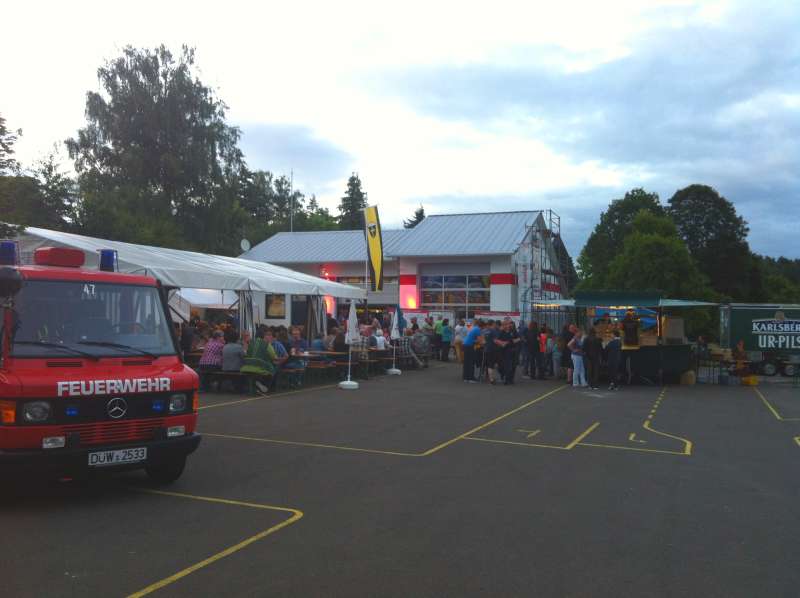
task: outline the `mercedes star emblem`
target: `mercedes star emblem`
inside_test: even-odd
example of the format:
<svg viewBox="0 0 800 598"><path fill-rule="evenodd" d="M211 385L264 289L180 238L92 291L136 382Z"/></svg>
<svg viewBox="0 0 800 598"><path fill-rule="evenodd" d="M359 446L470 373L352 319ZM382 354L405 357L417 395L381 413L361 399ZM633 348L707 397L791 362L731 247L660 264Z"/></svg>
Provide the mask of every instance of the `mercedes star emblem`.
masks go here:
<svg viewBox="0 0 800 598"><path fill-rule="evenodd" d="M123 417L127 412L127 402L122 398L112 398L107 405L107 412L109 416L113 419L119 419Z"/></svg>

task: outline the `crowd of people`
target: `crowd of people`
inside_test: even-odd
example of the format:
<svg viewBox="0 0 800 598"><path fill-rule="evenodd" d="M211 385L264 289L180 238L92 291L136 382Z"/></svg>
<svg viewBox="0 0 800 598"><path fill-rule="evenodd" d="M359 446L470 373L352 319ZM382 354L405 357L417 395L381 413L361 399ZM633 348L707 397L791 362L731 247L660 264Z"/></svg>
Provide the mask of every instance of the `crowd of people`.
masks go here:
<svg viewBox="0 0 800 598"><path fill-rule="evenodd" d="M213 373L221 372L238 372L252 375L254 387L264 394L274 390L280 378L286 375L290 386L298 385L301 377L298 373L305 370L312 353L314 359L333 361L352 350L355 359L364 358L369 349L386 350L391 344L389 331L377 316L359 325L359 340L348 345L345 338L345 325L328 315L327 333L309 341L303 337L304 326L258 326L254 339L245 331L240 334L232 317L216 325L194 318L180 325L178 330L181 348L185 361L190 362L192 354L200 354L197 369L200 376L202 390L208 390ZM231 377L230 382L238 392L244 392L247 377L239 378Z"/></svg>
<svg viewBox="0 0 800 598"><path fill-rule="evenodd" d="M548 326L531 322L519 331L513 319L507 318L501 320L475 320L469 328L462 319L454 328L454 345L457 358L463 365L462 375L464 382L475 383L484 380L491 384L514 385L517 371L521 367L523 379L562 379L576 387L599 389L601 368L605 366L610 390L618 389L622 359L622 343L620 330L613 330L611 340L605 345L592 327L587 333L574 324L566 324L558 335Z"/></svg>

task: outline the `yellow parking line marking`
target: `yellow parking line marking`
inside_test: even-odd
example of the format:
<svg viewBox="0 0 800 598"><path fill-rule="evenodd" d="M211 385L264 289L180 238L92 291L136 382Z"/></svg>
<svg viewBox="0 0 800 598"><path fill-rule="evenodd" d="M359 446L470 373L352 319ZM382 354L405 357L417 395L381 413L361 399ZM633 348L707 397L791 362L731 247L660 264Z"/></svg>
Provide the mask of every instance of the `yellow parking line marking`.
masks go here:
<svg viewBox="0 0 800 598"><path fill-rule="evenodd" d="M787 418L782 416L777 410L766 398L761 392L758 388L753 387L754 392L758 395L761 400L767 407L777 420L782 421L800 421L800 417Z"/></svg>
<svg viewBox="0 0 800 598"><path fill-rule="evenodd" d="M556 445L549 445L529 443L521 442L498 440L472 436L464 437L464 440L477 441L491 443L531 447L542 448L546 448L560 450L570 450L565 447Z"/></svg>
<svg viewBox="0 0 800 598"><path fill-rule="evenodd" d="M669 454L682 456L686 456L685 452L651 449L635 447L611 445L595 443L580 443L578 446L592 447L640 452L651 453Z"/></svg>
<svg viewBox="0 0 800 598"><path fill-rule="evenodd" d="M303 517L303 513L299 510L285 507L277 507L270 505L209 497L173 492L139 488L134 488L134 490L145 493L189 499L241 507L284 512L292 515L282 522L248 538L174 574L150 585L128 596L128 598L140 598L176 582L200 569L208 566L294 523Z"/></svg>
<svg viewBox="0 0 800 598"><path fill-rule="evenodd" d="M646 430L659 435L683 442L684 444L684 451L677 454L691 455L693 445L692 442L685 438L681 437L657 430L651 427L651 421L653 420L654 414L658 407L658 403L665 397L667 389L665 387L660 393L654 407L641 426ZM628 439L632 439L632 435Z"/></svg>
<svg viewBox="0 0 800 598"><path fill-rule="evenodd" d="M590 434L593 431L600 425L600 422L595 422L575 439L569 444L564 448L567 450L571 450Z"/></svg>
<svg viewBox="0 0 800 598"><path fill-rule="evenodd" d="M390 451L317 443L304 442L235 435L201 432L204 436L257 442L328 449L375 454L408 457L427 457L463 439L472 434L488 427L538 402L547 398L568 387L568 385L562 385L526 403L488 421L462 434L420 453Z"/></svg>
<svg viewBox="0 0 800 598"><path fill-rule="evenodd" d="M645 444L647 442L644 440L640 439L636 439L636 433L631 433L629 436L629 441L634 442Z"/></svg>
<svg viewBox="0 0 800 598"><path fill-rule="evenodd" d="M284 392L273 394L263 395L225 402L202 406L197 409L201 410L210 409L235 405L261 400L270 399L276 399L291 395L316 391L326 389L334 388L338 385L332 384L330 385L326 385L313 387L306 389Z"/></svg>
<svg viewBox="0 0 800 598"><path fill-rule="evenodd" d="M346 451L388 455L411 457L419 457L425 455L422 453L415 453L399 452L360 448L337 445L283 440L235 435L220 434L203 432L203 436L228 439L243 440L266 443L309 447L316 448L336 449Z"/></svg>
<svg viewBox="0 0 800 598"><path fill-rule="evenodd" d="M518 407L474 428L423 453L422 456L428 456L450 445L492 425L520 411L561 391L569 386L565 384L534 399Z"/></svg>
<svg viewBox="0 0 800 598"><path fill-rule="evenodd" d="M799 446L800 446L800 436L798 436L794 438L795 443Z"/></svg>
<svg viewBox="0 0 800 598"><path fill-rule="evenodd" d="M535 436L540 433L541 430L539 429L531 431L532 430L518 429L516 431L521 433L525 433L526 434L526 438L531 438Z"/></svg>

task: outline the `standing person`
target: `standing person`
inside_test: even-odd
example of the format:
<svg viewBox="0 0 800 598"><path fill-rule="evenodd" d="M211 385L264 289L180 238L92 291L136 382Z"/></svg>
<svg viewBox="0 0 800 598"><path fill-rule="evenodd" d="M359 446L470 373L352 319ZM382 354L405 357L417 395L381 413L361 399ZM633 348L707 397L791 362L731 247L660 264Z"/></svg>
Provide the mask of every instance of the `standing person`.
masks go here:
<svg viewBox="0 0 800 598"><path fill-rule="evenodd" d="M195 340L197 330L192 321L188 323L183 323L181 327L180 346L183 356L184 361L187 361L192 350Z"/></svg>
<svg viewBox="0 0 800 598"><path fill-rule="evenodd" d="M463 378L464 382L475 383L474 371L475 367L475 344L481 336L483 324L479 321L474 321L471 328L465 337L463 343L464 354L463 371Z"/></svg>
<svg viewBox="0 0 800 598"><path fill-rule="evenodd" d="M567 384L571 384L573 380L573 362L571 358L571 350L569 344L574 336L574 332L575 326L571 324L566 324L563 329L561 334L561 338L563 342L562 359L561 365L566 370L566 378Z"/></svg>
<svg viewBox="0 0 800 598"><path fill-rule="evenodd" d="M484 347L484 352L483 367L486 371L488 379L490 384L496 384L499 348L495 342L499 334L497 326L498 322L490 319L484 329L483 335L485 340Z"/></svg>
<svg viewBox="0 0 800 598"><path fill-rule="evenodd" d="M556 376L554 365L554 353L556 345L553 335L552 329L546 328L545 360L546 376Z"/></svg>
<svg viewBox="0 0 800 598"><path fill-rule="evenodd" d="M442 362L448 362L449 360L450 347L453 336L453 330L449 324L449 319L445 318L442 322L442 325L440 329L441 347L441 352L440 357Z"/></svg>
<svg viewBox="0 0 800 598"><path fill-rule="evenodd" d="M610 381L609 390L618 390L618 384L617 386L620 365L622 346L619 330L615 329L612 334L612 338L607 345L605 349L607 362L609 381Z"/></svg>
<svg viewBox="0 0 800 598"><path fill-rule="evenodd" d="M546 367L547 345L547 328L543 323L541 327L538 331L537 339L538 341L538 352L536 356L537 371L539 380L544 380L546 376Z"/></svg>
<svg viewBox="0 0 800 598"><path fill-rule="evenodd" d="M457 360L459 363L463 363L463 341L468 331L464 319L460 319L456 325L454 331L454 347Z"/></svg>
<svg viewBox="0 0 800 598"><path fill-rule="evenodd" d="M438 315L435 323L433 327L434 334L433 335L433 344L432 342L434 356L439 359L442 359L441 353L442 349L442 329L444 321L441 315Z"/></svg>
<svg viewBox="0 0 800 598"><path fill-rule="evenodd" d="M585 366L587 371L587 376L590 387L594 390L599 390L599 374L603 349L602 340L598 337L594 328L590 328L587 338L584 341Z"/></svg>
<svg viewBox="0 0 800 598"><path fill-rule="evenodd" d="M588 387L584 365L584 340L582 331L576 327L572 338L567 345L570 351L573 364L573 372L572 383L573 387Z"/></svg>
<svg viewBox="0 0 800 598"><path fill-rule="evenodd" d="M514 362L515 332L512 327L512 322L508 320L503 321L501 329L493 343L498 347L497 356L498 361L502 366L502 373L504 381L504 385L514 385L515 366ZM516 341L520 337L516 334Z"/></svg>
<svg viewBox="0 0 800 598"><path fill-rule="evenodd" d="M537 371L537 361L539 346L537 335L538 333L538 327L536 322L530 322L525 332L525 348L528 358L523 371L526 378L535 378Z"/></svg>
<svg viewBox="0 0 800 598"><path fill-rule="evenodd" d="M553 377L557 380L561 378L562 374L562 357L563 353L566 349L566 344L565 344L561 334L553 337L554 345L552 359Z"/></svg>

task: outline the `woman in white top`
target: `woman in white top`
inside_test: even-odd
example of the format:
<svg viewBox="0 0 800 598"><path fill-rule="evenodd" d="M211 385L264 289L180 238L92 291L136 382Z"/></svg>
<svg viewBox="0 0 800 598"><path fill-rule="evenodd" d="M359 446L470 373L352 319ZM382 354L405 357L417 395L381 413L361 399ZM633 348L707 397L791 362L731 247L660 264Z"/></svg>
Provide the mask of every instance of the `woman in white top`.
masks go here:
<svg viewBox="0 0 800 598"><path fill-rule="evenodd" d="M379 350L386 350L386 340L382 330L380 327L375 327L373 333L375 341L375 347Z"/></svg>
<svg viewBox="0 0 800 598"><path fill-rule="evenodd" d="M465 323L464 319L460 319L454 328L454 335L453 344L456 354L458 362L463 363L464 356L463 349L463 342L468 332L468 329Z"/></svg>

